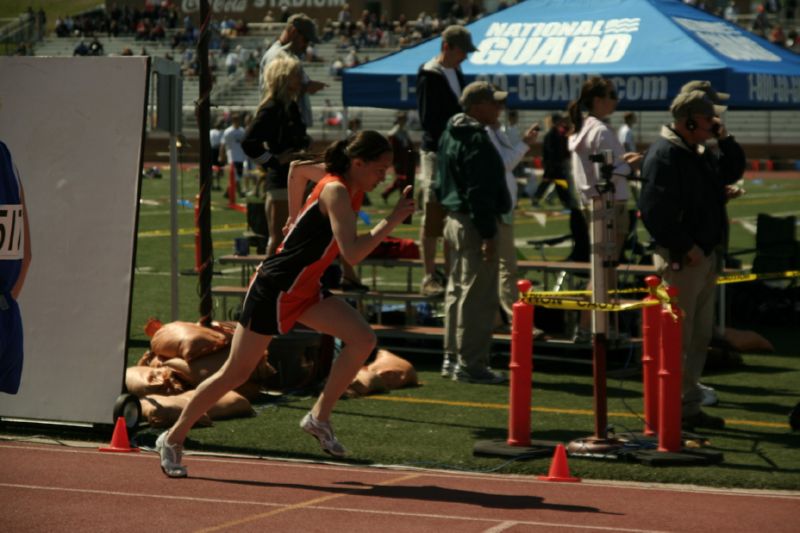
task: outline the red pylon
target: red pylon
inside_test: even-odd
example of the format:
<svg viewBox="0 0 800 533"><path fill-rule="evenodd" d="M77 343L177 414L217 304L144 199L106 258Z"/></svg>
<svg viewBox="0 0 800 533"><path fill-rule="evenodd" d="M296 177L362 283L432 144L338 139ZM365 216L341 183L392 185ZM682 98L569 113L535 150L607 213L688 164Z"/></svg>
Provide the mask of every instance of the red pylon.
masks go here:
<svg viewBox="0 0 800 533"><path fill-rule="evenodd" d="M98 451L105 452L139 452L140 448L131 448L124 417L120 416L117 419L112 437L111 444L109 447L100 447Z"/></svg>
<svg viewBox="0 0 800 533"><path fill-rule="evenodd" d="M548 475L546 476L537 476L539 480L566 482L580 482L582 479L575 477L571 477L568 464L566 451L563 444L558 444L555 449Z"/></svg>

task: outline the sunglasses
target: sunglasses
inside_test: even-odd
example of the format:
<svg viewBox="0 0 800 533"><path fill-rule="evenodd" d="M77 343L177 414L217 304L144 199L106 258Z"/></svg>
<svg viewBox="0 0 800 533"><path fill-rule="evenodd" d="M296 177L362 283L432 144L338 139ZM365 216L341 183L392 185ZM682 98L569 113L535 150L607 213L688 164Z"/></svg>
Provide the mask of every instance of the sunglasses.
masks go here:
<svg viewBox="0 0 800 533"><path fill-rule="evenodd" d="M613 90L608 92L607 97L613 100L618 100L618 96L616 91Z"/></svg>

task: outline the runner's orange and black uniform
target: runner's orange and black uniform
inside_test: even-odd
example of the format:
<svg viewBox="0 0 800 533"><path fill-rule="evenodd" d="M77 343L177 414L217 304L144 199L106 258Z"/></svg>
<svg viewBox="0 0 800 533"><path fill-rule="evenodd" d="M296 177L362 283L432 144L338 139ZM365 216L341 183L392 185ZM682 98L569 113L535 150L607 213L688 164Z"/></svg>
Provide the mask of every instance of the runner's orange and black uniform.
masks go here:
<svg viewBox="0 0 800 533"><path fill-rule="evenodd" d="M327 174L314 188L292 227L275 254L261 263L249 286L239 321L243 326L263 335L273 335L287 333L306 310L332 294L328 290L323 290L320 281L322 275L339 253L339 247L334 237L329 218L320 211L319 196L326 185L335 181L348 185L337 175ZM360 209L364 194L360 192L354 194L349 188L352 208L356 212Z"/></svg>

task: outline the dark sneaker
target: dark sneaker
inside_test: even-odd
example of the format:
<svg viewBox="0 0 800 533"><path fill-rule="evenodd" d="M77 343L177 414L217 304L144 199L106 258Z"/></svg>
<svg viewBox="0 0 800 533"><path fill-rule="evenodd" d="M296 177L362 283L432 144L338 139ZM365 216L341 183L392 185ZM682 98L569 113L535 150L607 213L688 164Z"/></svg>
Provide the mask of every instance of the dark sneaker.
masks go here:
<svg viewBox="0 0 800 533"><path fill-rule="evenodd" d="M503 384L508 382L507 376L503 373L494 371L487 367L487 368L479 372L467 372L464 368L457 369L453 375L453 381L481 384Z"/></svg>
<svg viewBox="0 0 800 533"><path fill-rule="evenodd" d="M369 286L363 284L357 281L343 279L341 283L341 288L343 291L350 292L366 293L370 290Z"/></svg>
<svg viewBox="0 0 800 533"><path fill-rule="evenodd" d="M321 422L314 417L310 411L303 418L300 423L300 427L305 431L313 436L319 441L320 445L325 452L336 457L344 457L347 453L346 449L339 443L334 434L333 428L329 422Z"/></svg>
<svg viewBox="0 0 800 533"><path fill-rule="evenodd" d="M156 439L155 448L160 457L160 462L162 470L168 477L177 478L186 478L188 473L186 467L181 464L182 454L182 446L178 445L169 445L166 440L169 431L165 431Z"/></svg>
<svg viewBox="0 0 800 533"><path fill-rule="evenodd" d="M436 269L432 275L433 279L443 287L447 286L448 277L445 273L438 269Z"/></svg>
<svg viewBox="0 0 800 533"><path fill-rule="evenodd" d="M716 429L725 429L725 422L723 418L710 415L702 411L699 411L695 414L682 417L682 428L685 430L690 431L695 428Z"/></svg>

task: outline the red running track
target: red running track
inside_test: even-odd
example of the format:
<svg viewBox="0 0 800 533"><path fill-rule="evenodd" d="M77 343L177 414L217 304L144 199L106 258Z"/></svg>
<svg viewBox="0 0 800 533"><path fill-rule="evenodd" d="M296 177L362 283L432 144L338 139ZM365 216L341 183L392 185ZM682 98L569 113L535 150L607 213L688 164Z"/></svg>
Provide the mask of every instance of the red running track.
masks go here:
<svg viewBox="0 0 800 533"><path fill-rule="evenodd" d="M0 529L10 532L97 531L133 532L246 531L381 533L416 531L501 532L598 531L633 532L796 532L800 492L772 493L604 482L552 483L521 476L468 474L423 470L385 469L241 458L187 456L190 478L181 480L168 479L161 473L155 453L105 454L92 449L38 444L8 442L0 444Z"/></svg>

